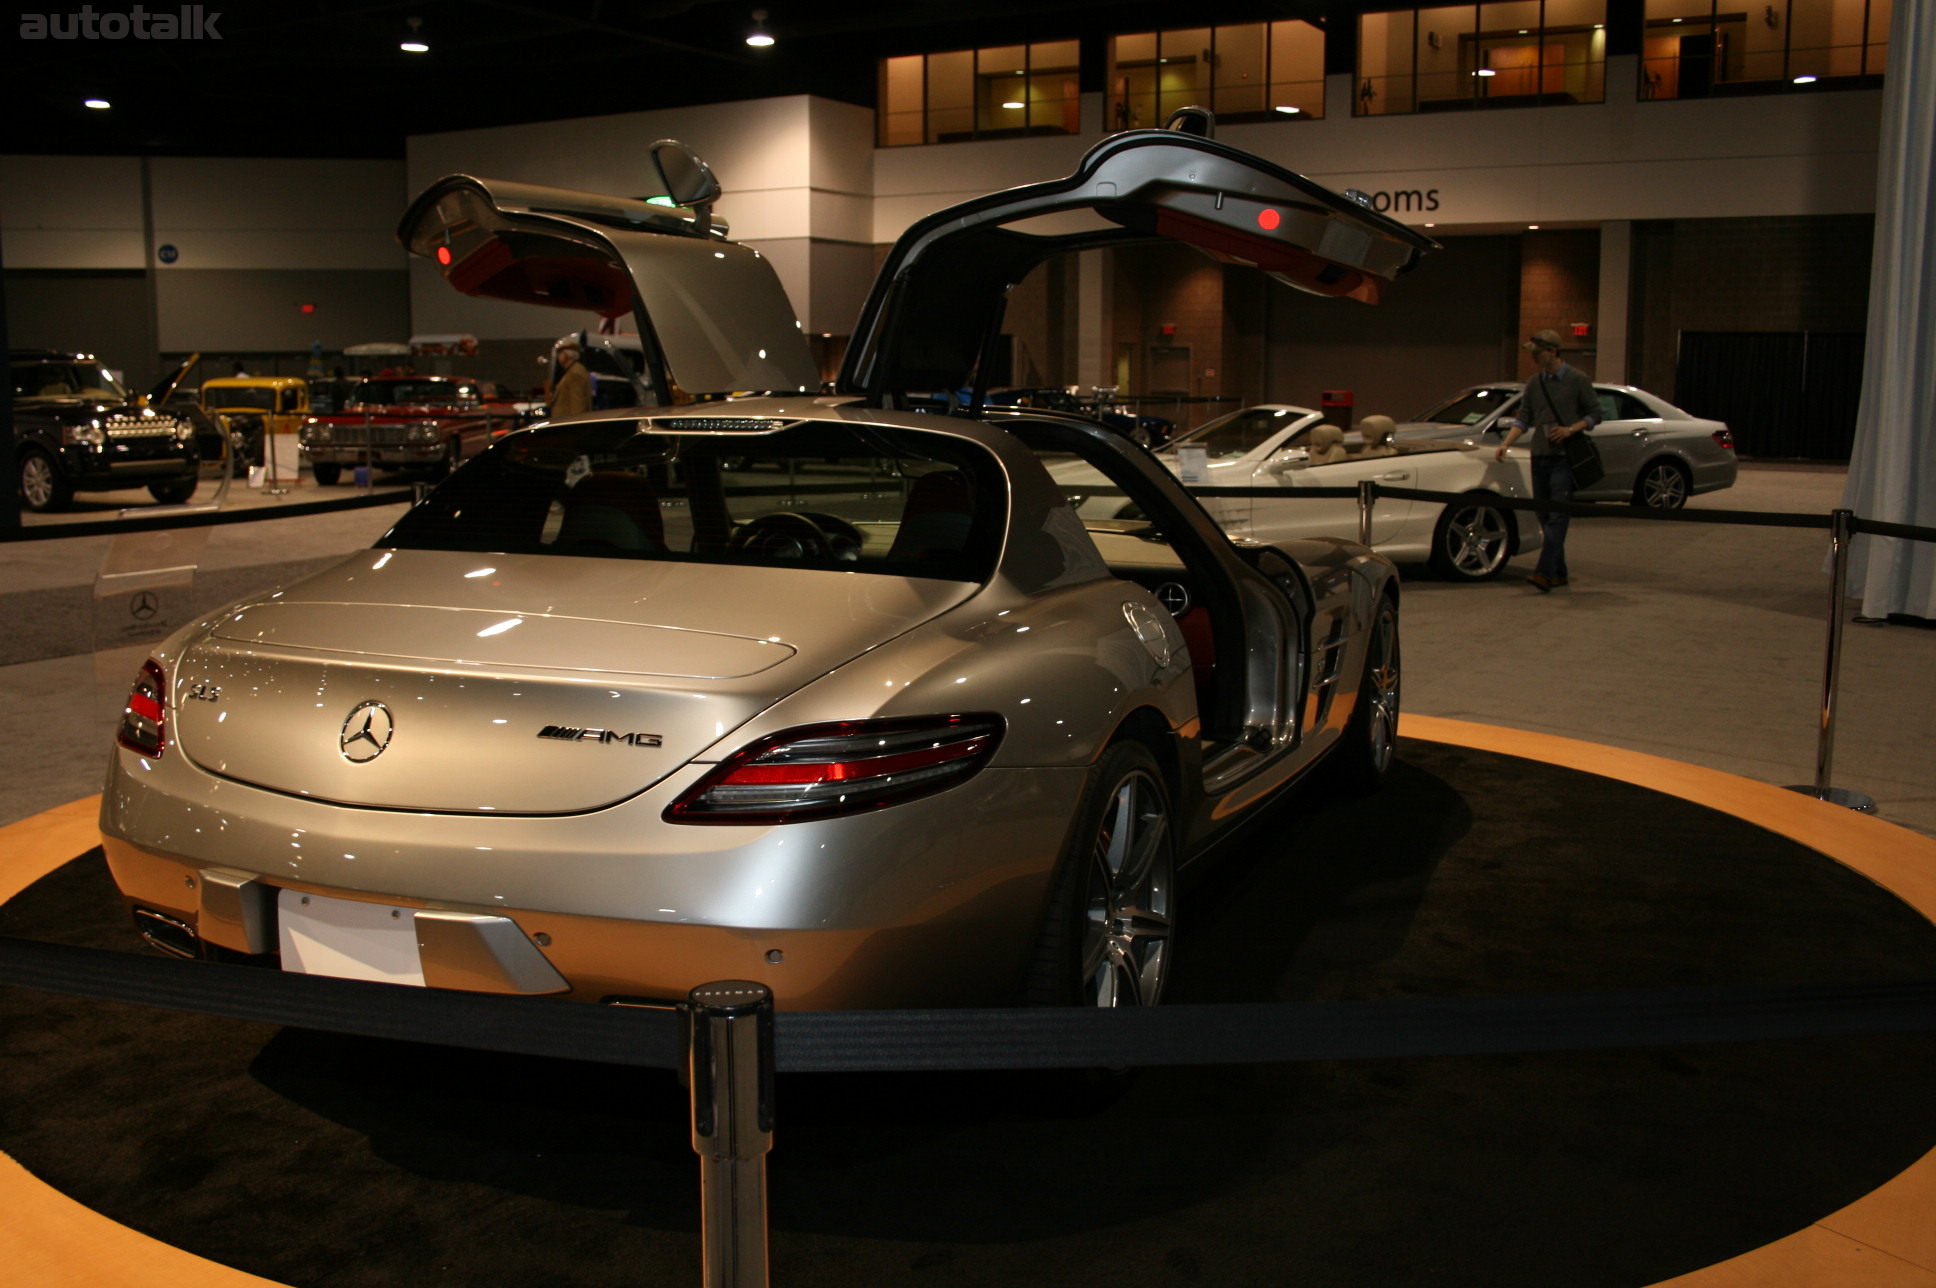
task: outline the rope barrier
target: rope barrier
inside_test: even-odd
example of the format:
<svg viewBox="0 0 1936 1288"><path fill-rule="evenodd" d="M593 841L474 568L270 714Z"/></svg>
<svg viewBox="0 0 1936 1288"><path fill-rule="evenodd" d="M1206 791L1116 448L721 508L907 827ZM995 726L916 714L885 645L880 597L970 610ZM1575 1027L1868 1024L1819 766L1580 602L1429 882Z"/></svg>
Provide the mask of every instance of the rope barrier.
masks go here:
<svg viewBox="0 0 1936 1288"><path fill-rule="evenodd" d="M1572 994L1120 1008L1020 1008L778 1013L777 1068L785 1072L1023 1069L1266 1063L1603 1049L1936 1030L1936 980L1875 984L1718 987ZM679 1068L684 1062L684 1019L672 1009L597 1006L356 981L0 937L0 983L222 1017L397 1040L633 1066Z"/></svg>
<svg viewBox="0 0 1936 1288"><path fill-rule="evenodd" d="M0 543L111 535L191 527L215 526L316 515L408 503L415 495L411 490L401 489L328 501L296 503L256 509L195 513L174 513L132 519L63 523L0 529Z"/></svg>

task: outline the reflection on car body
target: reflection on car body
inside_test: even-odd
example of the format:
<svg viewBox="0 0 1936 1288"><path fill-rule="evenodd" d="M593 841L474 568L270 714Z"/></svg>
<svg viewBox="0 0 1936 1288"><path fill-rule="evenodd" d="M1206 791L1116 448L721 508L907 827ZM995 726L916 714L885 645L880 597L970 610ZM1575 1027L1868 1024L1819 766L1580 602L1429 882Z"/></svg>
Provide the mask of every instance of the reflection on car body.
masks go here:
<svg viewBox="0 0 1936 1288"><path fill-rule="evenodd" d="M1680 508L1689 496L1731 487L1738 473L1732 433L1726 423L1694 416L1651 393L1625 384L1595 383L1602 416L1591 432L1606 472L1598 484L1575 491L1576 501L1627 501L1652 508ZM1524 393L1524 382L1499 382L1468 388L1399 427L1394 437L1400 441L1464 436L1493 445L1501 441Z"/></svg>
<svg viewBox="0 0 1936 1288"><path fill-rule="evenodd" d="M1170 967L1176 871L1280 790L1323 764L1342 787L1372 787L1390 761L1399 701L1398 582L1388 561L1345 540L1231 541L1150 454L1109 431L1046 411L945 415L902 408L915 391L968 385L1007 283L1049 254L1170 236L1263 264L1326 294L1367 296L1433 243L1300 177L1205 138L1138 130L1102 142L1069 178L966 203L916 223L890 253L832 398L815 394L811 359L770 265L728 242L704 211L453 176L417 199L399 234L462 291L635 312L662 406L600 413L509 434L451 476L373 548L288 588L213 614L158 647L131 693L101 812L114 877L150 940L184 954L243 953L290 969L591 1001L672 1000L715 978L758 979L788 1008L1035 1002L1111 1006L1156 1002ZM1141 518L1084 522L1047 466L1073 459L1123 491ZM1006 226L1044 212L1101 212L1095 232L1041 238ZM785 482L723 471L722 457L748 454L789 464ZM1257 206L1286 211L1281 235L1258 236ZM704 300L709 327L669 326ZM669 404L751 388L766 396Z"/></svg>
<svg viewBox="0 0 1936 1288"><path fill-rule="evenodd" d="M137 399L91 355L52 350L18 349L10 351L15 477L23 507L34 512L66 510L77 491L91 492L146 487L156 501L172 505L190 500L198 484L199 458L194 421L161 409L188 365L169 373L147 398Z"/></svg>
<svg viewBox="0 0 1936 1288"><path fill-rule="evenodd" d="M339 481L343 467L367 464L374 468L429 470L442 475L479 452L518 422L519 412L500 386L465 378L434 376L378 376L358 381L343 411L305 419L298 439L317 483L326 487Z"/></svg>

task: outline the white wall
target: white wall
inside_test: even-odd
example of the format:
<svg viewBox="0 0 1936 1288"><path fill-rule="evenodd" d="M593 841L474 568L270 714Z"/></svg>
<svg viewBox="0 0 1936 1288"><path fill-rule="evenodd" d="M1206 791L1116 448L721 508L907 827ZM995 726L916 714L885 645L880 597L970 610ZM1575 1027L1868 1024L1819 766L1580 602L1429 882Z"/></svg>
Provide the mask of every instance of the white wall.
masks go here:
<svg viewBox="0 0 1936 1288"><path fill-rule="evenodd" d="M139 158L0 156L0 258L8 269L138 269L144 266L141 164Z"/></svg>
<svg viewBox="0 0 1936 1288"><path fill-rule="evenodd" d="M393 234L406 200L402 162L391 160L324 160L204 158L156 158L151 161L153 244L176 246L178 259L155 266L168 272L210 269L402 270L406 256Z"/></svg>

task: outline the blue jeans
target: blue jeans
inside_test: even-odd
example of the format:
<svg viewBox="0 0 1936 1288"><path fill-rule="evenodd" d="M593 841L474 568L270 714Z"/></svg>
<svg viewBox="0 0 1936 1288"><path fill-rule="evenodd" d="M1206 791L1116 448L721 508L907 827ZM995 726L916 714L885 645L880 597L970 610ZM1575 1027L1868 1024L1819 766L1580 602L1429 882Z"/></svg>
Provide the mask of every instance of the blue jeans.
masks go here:
<svg viewBox="0 0 1936 1288"><path fill-rule="evenodd" d="M1563 455L1556 453L1545 455L1534 455L1530 461L1535 499L1570 503L1574 492L1574 483L1569 464ZM1535 573L1550 578L1563 578L1569 576L1563 547L1571 518L1567 513L1541 511L1542 543Z"/></svg>

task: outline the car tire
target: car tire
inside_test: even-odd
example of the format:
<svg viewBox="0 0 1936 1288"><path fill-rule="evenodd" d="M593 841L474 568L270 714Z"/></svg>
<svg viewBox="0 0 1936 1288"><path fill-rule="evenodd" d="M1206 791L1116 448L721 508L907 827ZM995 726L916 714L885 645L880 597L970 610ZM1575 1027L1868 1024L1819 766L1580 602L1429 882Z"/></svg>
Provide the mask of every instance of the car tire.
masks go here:
<svg viewBox="0 0 1936 1288"><path fill-rule="evenodd" d="M315 462L311 467L314 480L318 486L333 486L341 479L342 467L340 463L333 463Z"/></svg>
<svg viewBox="0 0 1936 1288"><path fill-rule="evenodd" d="M54 512L65 510L72 501L73 489L71 482L62 475L54 460L43 451L30 448L20 456L17 471L18 488L22 504L27 510L35 512Z"/></svg>
<svg viewBox="0 0 1936 1288"><path fill-rule="evenodd" d="M1513 521L1509 512L1485 496L1467 496L1444 506L1435 527L1429 564L1447 579L1476 582L1494 578L1503 570L1512 553Z"/></svg>
<svg viewBox="0 0 1936 1288"><path fill-rule="evenodd" d="M198 485L198 480L193 478L165 483L150 484L148 489L152 497L159 503L169 505L176 505L185 503L193 497Z"/></svg>
<svg viewBox="0 0 1936 1288"><path fill-rule="evenodd" d="M1175 838L1170 793L1154 755L1141 743L1129 739L1109 747L1090 774L1056 878L1031 972L1028 999L1033 1005L1128 1006L1157 1004L1171 966L1175 879Z"/></svg>
<svg viewBox="0 0 1936 1288"><path fill-rule="evenodd" d="M1642 508L1668 510L1683 508L1691 492L1691 478L1686 468L1677 461L1669 458L1660 458L1646 465L1636 479L1632 503Z"/></svg>
<svg viewBox="0 0 1936 1288"><path fill-rule="evenodd" d="M1365 665L1353 711L1339 742L1326 760L1333 785L1339 790L1351 794L1367 794L1379 788L1393 759L1399 719L1402 675L1398 607L1395 599L1382 595L1367 641Z"/></svg>

